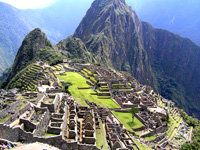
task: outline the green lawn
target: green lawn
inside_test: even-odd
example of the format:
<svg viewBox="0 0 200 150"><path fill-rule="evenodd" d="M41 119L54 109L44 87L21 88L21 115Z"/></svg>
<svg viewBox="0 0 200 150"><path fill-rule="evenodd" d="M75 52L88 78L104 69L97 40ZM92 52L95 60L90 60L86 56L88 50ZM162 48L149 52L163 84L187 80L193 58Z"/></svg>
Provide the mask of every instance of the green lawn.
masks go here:
<svg viewBox="0 0 200 150"><path fill-rule="evenodd" d="M46 133L42 136L44 137L48 137L55 136L59 136L55 134Z"/></svg>
<svg viewBox="0 0 200 150"><path fill-rule="evenodd" d="M85 101L86 99L90 101L90 102L94 102L99 105L104 107L113 108L119 108L119 104L118 106L112 99L98 99L98 96L96 95L92 95L89 93L93 93L95 92L91 89L80 89L80 90L77 88L90 87L86 82L87 81L84 77L77 73L73 72L68 72L66 76L62 76L58 75L57 76L59 79L64 81L65 82L71 82L72 84L73 85L69 87L69 91L77 102L78 102L82 105L85 106L87 105Z"/></svg>
<svg viewBox="0 0 200 150"><path fill-rule="evenodd" d="M141 144L138 140L134 140L134 141L140 149L141 150L151 150L151 148L150 148L145 145Z"/></svg>
<svg viewBox="0 0 200 150"><path fill-rule="evenodd" d="M143 138L147 141L151 141L157 138L155 137L157 136L152 136L148 137Z"/></svg>
<svg viewBox="0 0 200 150"><path fill-rule="evenodd" d="M143 126L144 126L135 116L134 118L134 122L132 122L132 115L131 113L127 113L119 112L112 111L115 116L119 119L128 131L133 132L134 127L135 128L139 128Z"/></svg>
<svg viewBox="0 0 200 150"><path fill-rule="evenodd" d="M108 146L106 138L106 133L104 131L102 121L100 121L100 125L101 129L97 129L96 132L96 139L97 147L100 149L103 147L104 150L108 150Z"/></svg>

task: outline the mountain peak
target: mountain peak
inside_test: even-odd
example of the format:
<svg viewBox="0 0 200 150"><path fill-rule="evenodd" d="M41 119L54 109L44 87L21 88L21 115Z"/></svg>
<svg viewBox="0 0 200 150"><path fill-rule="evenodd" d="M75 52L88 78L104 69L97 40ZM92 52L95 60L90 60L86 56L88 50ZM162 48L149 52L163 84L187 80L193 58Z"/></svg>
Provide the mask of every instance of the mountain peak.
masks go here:
<svg viewBox="0 0 200 150"><path fill-rule="evenodd" d="M74 37L80 38L85 43L88 50L94 53L95 60L101 63L110 67L114 67L115 69L120 70L131 72L135 76L139 77L138 79L144 83L149 84L153 80L153 76L151 72L151 68L148 61L146 52L144 50L141 39L139 37L141 27L141 23L137 16L131 8L126 4L125 0L97 0L93 2L93 3L75 32Z"/></svg>
<svg viewBox="0 0 200 150"><path fill-rule="evenodd" d="M128 6L125 1L126 0L95 0L92 5L91 8L96 8L94 9L102 11L106 8L107 9L111 7L113 7L115 9L123 9L121 8L125 9L123 8L127 9L128 7Z"/></svg>
<svg viewBox="0 0 200 150"><path fill-rule="evenodd" d="M53 47L52 45L45 35L41 30L42 29L36 28L27 35L23 41L22 44L19 49L15 59L14 63L12 67L12 71L8 79L11 79L15 74L16 76L17 72L21 70L34 60L37 56L37 52L42 49L46 47L54 48Z"/></svg>
<svg viewBox="0 0 200 150"><path fill-rule="evenodd" d="M41 29L40 28L36 28L29 33L29 34L34 32L41 33L42 33Z"/></svg>

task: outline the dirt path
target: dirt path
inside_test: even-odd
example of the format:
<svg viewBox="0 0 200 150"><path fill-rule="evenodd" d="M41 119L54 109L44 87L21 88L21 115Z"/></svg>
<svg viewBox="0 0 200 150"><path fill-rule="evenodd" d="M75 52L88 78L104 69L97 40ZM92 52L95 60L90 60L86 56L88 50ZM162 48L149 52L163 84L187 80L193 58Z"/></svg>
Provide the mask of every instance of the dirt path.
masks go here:
<svg viewBox="0 0 200 150"><path fill-rule="evenodd" d="M31 144L23 145L15 148L12 150L60 150L57 148L53 147L46 144L38 143L33 143Z"/></svg>

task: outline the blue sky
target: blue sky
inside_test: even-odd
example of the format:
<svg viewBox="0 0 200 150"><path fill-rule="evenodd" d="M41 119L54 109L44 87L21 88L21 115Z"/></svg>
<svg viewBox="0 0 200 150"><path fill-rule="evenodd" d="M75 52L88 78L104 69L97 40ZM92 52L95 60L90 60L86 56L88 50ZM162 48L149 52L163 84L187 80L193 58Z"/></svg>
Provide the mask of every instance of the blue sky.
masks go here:
<svg viewBox="0 0 200 150"><path fill-rule="evenodd" d="M47 6L59 0L0 0L1 2L5 2L10 4L18 8L23 9L31 9L42 8Z"/></svg>
<svg viewBox="0 0 200 150"><path fill-rule="evenodd" d="M76 1L78 5L80 3L81 3L85 2L84 3L88 4L89 7L90 5L93 1L94 0L0 0L2 2L4 2L12 5L17 8L22 9L32 9L43 8L48 6L58 1L65 1L72 2ZM137 6L139 8L141 3L144 1L144 0L140 1L141 0L126 0L127 3L132 6ZM153 0L145 0L145 3L147 1L155 1Z"/></svg>

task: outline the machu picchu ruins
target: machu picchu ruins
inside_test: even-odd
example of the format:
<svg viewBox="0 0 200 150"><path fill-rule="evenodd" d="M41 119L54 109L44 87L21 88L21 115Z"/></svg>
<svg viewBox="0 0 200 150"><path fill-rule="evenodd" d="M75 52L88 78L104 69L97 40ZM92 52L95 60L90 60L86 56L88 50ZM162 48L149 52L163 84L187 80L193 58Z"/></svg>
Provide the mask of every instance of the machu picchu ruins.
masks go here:
<svg viewBox="0 0 200 150"><path fill-rule="evenodd" d="M96 150L100 149L113 150L132 150L155 149L161 150L164 149L180 149L183 144L187 142L191 142L192 128L187 124L183 120L178 109L173 102L164 98L155 92L150 86L142 85L133 77L127 73L118 71L104 67L88 64L73 63L64 59L63 63L51 66L44 62L39 61L31 65L17 75L16 79L11 81L7 91L2 89L0 92L0 138L13 142L32 143L37 142L49 144L63 150ZM138 112L133 114L129 111L133 108L138 108ZM67 87L66 83L71 83Z"/></svg>

